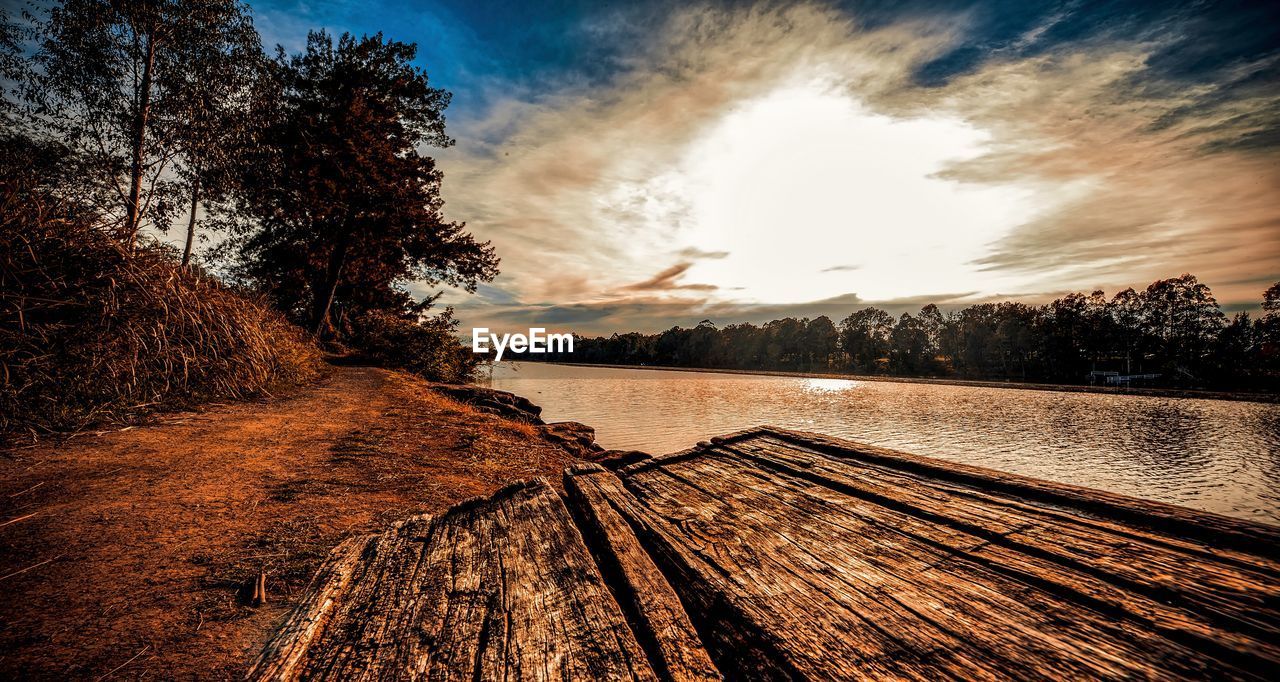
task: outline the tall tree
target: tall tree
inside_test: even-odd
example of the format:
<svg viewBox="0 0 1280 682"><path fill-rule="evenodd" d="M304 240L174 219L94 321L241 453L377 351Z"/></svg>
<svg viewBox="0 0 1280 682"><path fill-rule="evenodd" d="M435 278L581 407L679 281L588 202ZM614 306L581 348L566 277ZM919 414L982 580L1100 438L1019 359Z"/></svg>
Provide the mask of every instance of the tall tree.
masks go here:
<svg viewBox="0 0 1280 682"><path fill-rule="evenodd" d="M1117 293L1108 304L1113 326L1113 332L1118 351L1124 354L1124 374L1132 374L1135 369L1134 361L1138 362L1136 369L1141 370L1144 350L1146 346L1147 332L1144 322L1144 308L1145 304L1143 296L1130 287Z"/></svg>
<svg viewBox="0 0 1280 682"><path fill-rule="evenodd" d="M1222 330L1214 342L1213 354L1217 370L1225 376L1240 378L1246 377L1254 367L1254 355L1257 350L1256 326L1252 322L1248 313L1242 312L1236 315Z"/></svg>
<svg viewBox="0 0 1280 682"><path fill-rule="evenodd" d="M929 344L928 333L921 319L913 317L908 313L903 313L894 327L890 337L891 359L894 369L902 373L917 373L925 371Z"/></svg>
<svg viewBox="0 0 1280 682"><path fill-rule="evenodd" d="M1160 343L1162 354L1171 365L1171 369L1181 374L1195 373L1205 359L1213 341L1225 324L1225 318L1208 286L1200 283L1194 275L1186 274L1179 277L1157 281L1148 286L1143 295L1146 314L1146 325L1153 337Z"/></svg>
<svg viewBox="0 0 1280 682"><path fill-rule="evenodd" d="M1280 281L1265 290L1262 306L1264 313L1257 322L1258 328L1258 341L1261 346L1261 362L1269 366L1276 366L1280 369Z"/></svg>
<svg viewBox="0 0 1280 682"><path fill-rule="evenodd" d="M165 0L118 2L107 0L67 0L53 7L39 28L42 38L34 60L38 68L25 92L44 128L93 161L94 181L113 190L120 238L131 246L149 210L164 213L166 192L173 188L162 179L173 152L166 135L169 78L156 54L173 48L182 40L178 26L186 4Z"/></svg>
<svg viewBox="0 0 1280 682"><path fill-rule="evenodd" d="M27 63L22 54L21 45L23 31L6 8L0 8L0 83L21 83L27 80L26 75ZM0 92L0 123L8 129L14 128L14 115L18 92Z"/></svg>
<svg viewBox="0 0 1280 682"><path fill-rule="evenodd" d="M885 311L871 306L852 313L840 322L839 335L840 346L849 359L853 370L863 372L876 372L879 360L888 354L890 337L894 327L894 318Z"/></svg>
<svg viewBox="0 0 1280 682"><path fill-rule="evenodd" d="M477 243L461 224L444 220L439 190L442 177L432 158L420 154L420 147L446 147L453 142L445 133L443 112L450 100L447 92L430 86L425 72L412 64L417 46L376 37L355 38L346 33L335 42L326 32L312 32L303 53L276 59L280 90L274 117L265 127L260 148L263 155L248 166L249 175L240 196L242 214L250 221L239 252L246 273L270 291L281 305L321 334L336 301L355 308L412 310L414 303L398 286L409 279L474 289L478 282L494 278L498 261L489 243Z"/></svg>
<svg viewBox="0 0 1280 682"><path fill-rule="evenodd" d="M1262 306L1264 313L1261 321L1267 325L1280 328L1280 282L1276 282L1265 291ZM1280 338L1276 338L1275 341L1280 342Z"/></svg>
<svg viewBox="0 0 1280 682"><path fill-rule="evenodd" d="M926 353L930 359L938 353L940 347L942 331L945 322L944 317L936 304L929 304L922 307L918 318L927 337L927 346Z"/></svg>
<svg viewBox="0 0 1280 682"><path fill-rule="evenodd" d="M831 361L838 349L839 334L833 322L824 315L808 321L804 333L804 351L806 363L810 370L819 369L825 370L829 369Z"/></svg>
<svg viewBox="0 0 1280 682"><path fill-rule="evenodd" d="M186 35L173 49L161 52L163 71L171 75L173 131L181 174L189 200L185 244L182 259L183 266L190 262L196 233L197 215L202 201L216 202L227 197L239 176L237 167L246 162L256 133L255 116L269 104L267 62L246 5L236 0L206 0L191 4L183 21Z"/></svg>

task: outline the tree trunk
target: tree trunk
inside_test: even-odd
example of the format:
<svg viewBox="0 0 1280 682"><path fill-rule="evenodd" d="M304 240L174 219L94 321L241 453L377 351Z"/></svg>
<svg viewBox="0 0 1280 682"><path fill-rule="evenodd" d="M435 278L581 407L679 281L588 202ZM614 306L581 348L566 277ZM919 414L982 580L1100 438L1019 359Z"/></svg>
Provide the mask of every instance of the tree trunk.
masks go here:
<svg viewBox="0 0 1280 682"><path fill-rule="evenodd" d="M131 169L131 180L125 228L126 243L131 249L135 245L140 222L142 180L143 180L144 149L149 112L155 51L153 31L149 31L146 36L146 57L140 89L139 107L136 114Z"/></svg>
<svg viewBox="0 0 1280 682"><path fill-rule="evenodd" d="M185 267L189 265L193 246L200 189L199 174L198 167L195 171L192 189L190 207L190 212L185 245L182 260L182 266Z"/></svg>
<svg viewBox="0 0 1280 682"><path fill-rule="evenodd" d="M338 243L331 254L322 291L323 295L316 299L313 334L318 337L322 332L335 296L348 251L348 240L345 236Z"/></svg>

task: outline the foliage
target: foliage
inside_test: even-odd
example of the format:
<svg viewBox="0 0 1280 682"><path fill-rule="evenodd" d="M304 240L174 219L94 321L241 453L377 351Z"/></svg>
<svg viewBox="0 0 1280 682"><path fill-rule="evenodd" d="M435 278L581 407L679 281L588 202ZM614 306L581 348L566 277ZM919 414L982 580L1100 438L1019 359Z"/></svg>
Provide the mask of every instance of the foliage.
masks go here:
<svg viewBox="0 0 1280 682"><path fill-rule="evenodd" d="M12 133L0 138L5 190L6 305L7 365L22 381L7 385L6 401L27 400L31 408L5 417L7 429L22 421L38 430L73 427L93 418L122 415L137 404L249 393L300 368L313 347L258 301L259 295L297 322L346 332L345 343L369 344L368 356L440 379L463 379L472 371L471 357L459 354L452 315L425 316L435 296L417 302L403 287L409 280L471 289L497 274L494 250L442 216L441 173L420 148L449 146L442 117L450 95L429 85L425 72L411 64L417 47L381 38L313 33L303 54L265 56L247 5L239 0L66 0L32 8L22 24L0 19L0 79L17 87L0 112ZM164 232L185 209L188 242L180 266L188 266L200 216L233 236L221 255L234 254L235 285L254 294L252 303L195 267L178 272L169 249L148 241L148 230ZM72 382L76 371L96 371L103 381L79 384L60 401L53 393L59 381ZM88 322L78 329L58 315L83 315ZM32 344L53 343L58 351L40 356Z"/></svg>
<svg viewBox="0 0 1280 682"><path fill-rule="evenodd" d="M449 93L430 87L425 72L411 65L416 46L383 39L381 35L357 39L345 34L336 42L325 32L311 33L305 52L289 57L281 54L275 64L280 91L271 104L276 114L264 130L259 157L250 165L239 204L244 226L239 252L242 273L295 319L321 332L335 303L353 314L366 310L411 311L415 303L398 285L414 279L430 286L444 283L473 291L477 283L494 278L498 261L488 243L478 243L458 224L442 218L441 175L432 159L417 151L425 145L443 147L453 143L444 133L443 109L448 105Z"/></svg>
<svg viewBox="0 0 1280 682"><path fill-rule="evenodd" d="M26 80L27 62L22 57L21 43L23 39L23 30L14 20L5 8L0 8L0 83L14 82L19 83ZM6 94L0 91L0 125L11 129L16 123L14 115L15 101Z"/></svg>
<svg viewBox="0 0 1280 682"><path fill-rule="evenodd" d="M170 248L147 241L131 252L106 230L92 207L74 204L44 189L52 183L44 173L60 171L55 154L45 170L14 166L14 150L30 141L5 142L0 189L0 433L65 431L98 422L131 417L159 406L179 405L202 399L248 396L279 383L304 380L315 373L319 354L299 330L270 309L178 264Z"/></svg>
<svg viewBox="0 0 1280 682"><path fill-rule="evenodd" d="M69 0L53 6L39 28L41 39L25 94L41 132L66 144L87 160L92 174L81 180L99 185L98 195L109 199L96 207L122 240L131 245L149 217L155 225L164 225L175 206L176 185L164 175L173 154L163 132L171 99L163 66L167 61L156 55L179 41L177 4L162 1L121 3L105 0Z"/></svg>
<svg viewBox="0 0 1280 682"><path fill-rule="evenodd" d="M351 342L363 351L365 357L381 365L404 369L434 381L463 383L471 380L478 364L477 356L459 343L456 332L457 322L453 319L451 309L437 315L420 319L393 314L386 311L372 310L361 313L352 320Z"/></svg>
<svg viewBox="0 0 1280 682"><path fill-rule="evenodd" d="M186 15L187 33L194 33L194 39L185 40L175 49L160 53L170 62L165 69L173 94L171 134L176 148L178 169L188 197L187 233L182 263L189 264L195 239L198 209L201 201L216 202L228 199L241 178L240 167L249 162L260 124L259 118L270 91L268 62L263 53L260 40L244 4L235 0L205 0L194 5Z"/></svg>
<svg viewBox="0 0 1280 682"><path fill-rule="evenodd" d="M226 185L227 150L243 145L246 83L264 58L245 5L234 0L141 0L121 3L110 0L63 0L37 22L38 48L24 77L24 94L34 131L74 149L90 173L78 181L97 185L98 209L126 245L133 245L145 224L165 232L185 195L194 206L200 184L216 195Z"/></svg>
<svg viewBox="0 0 1280 682"><path fill-rule="evenodd" d="M737 324L718 329L708 320L692 329L677 327L652 335L635 333L576 339L573 355L525 356L534 359L621 364L747 369L1032 380L1072 383L1086 383L1092 370L1162 375L1156 383L1167 385L1275 389L1280 368L1280 282L1265 293L1264 316L1256 321L1242 313L1227 323L1209 288L1190 275L1156 281L1140 293L1128 288L1108 300L1102 292L1068 294L1041 307L1012 302L978 304L944 314L934 305L925 306L916 317L906 312L897 320L880 308L869 307L853 312L834 329L827 318L774 320L763 325Z"/></svg>

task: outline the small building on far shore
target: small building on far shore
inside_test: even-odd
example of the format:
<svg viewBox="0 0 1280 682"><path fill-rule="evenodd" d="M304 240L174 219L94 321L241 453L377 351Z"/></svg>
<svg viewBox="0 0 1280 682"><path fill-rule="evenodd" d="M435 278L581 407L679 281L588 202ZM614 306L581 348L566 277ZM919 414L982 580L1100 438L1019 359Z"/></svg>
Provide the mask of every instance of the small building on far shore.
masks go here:
<svg viewBox="0 0 1280 682"><path fill-rule="evenodd" d="M1163 376L1157 373L1135 374L1122 374L1116 371L1108 371L1094 370L1089 373L1089 385L1128 386L1153 381Z"/></svg>

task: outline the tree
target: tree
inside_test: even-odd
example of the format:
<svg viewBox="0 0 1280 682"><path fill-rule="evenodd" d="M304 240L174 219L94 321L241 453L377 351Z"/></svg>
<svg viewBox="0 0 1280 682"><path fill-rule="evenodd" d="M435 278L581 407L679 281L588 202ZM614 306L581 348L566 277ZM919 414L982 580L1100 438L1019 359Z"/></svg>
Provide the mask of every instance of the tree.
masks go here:
<svg viewBox="0 0 1280 682"><path fill-rule="evenodd" d="M925 326L919 318L912 317L909 313L903 313L894 327L890 337L891 361L896 373L917 373L924 370L929 347L929 338Z"/></svg>
<svg viewBox="0 0 1280 682"><path fill-rule="evenodd" d="M120 239L131 246L136 240L140 226L150 211L164 214L171 185L161 178L173 154L165 135L169 79L156 55L179 43L178 19L184 14L178 3L165 0L116 2L107 0L68 0L54 7L39 28L42 38L34 60L37 68L25 92L44 128L93 161L94 176L88 179L110 188L115 199Z"/></svg>
<svg viewBox="0 0 1280 682"><path fill-rule="evenodd" d="M1123 353L1125 361L1124 370L1127 375L1133 373L1135 360L1139 361L1138 368L1140 372L1142 366L1143 350L1146 346L1147 333L1144 322L1145 314L1143 296L1130 287L1117 293L1108 304L1115 342L1119 351Z"/></svg>
<svg viewBox="0 0 1280 682"><path fill-rule="evenodd" d="M50 9L46 19L37 22L38 48L23 90L39 129L83 158L90 173L84 180L101 186L109 200L104 207L123 242L132 247L146 222L166 231L184 192L197 204L197 188L204 184L216 195L222 188L226 155L222 152L243 127L237 114L248 106L243 76L264 59L245 4L231 0L66 0Z"/></svg>
<svg viewBox="0 0 1280 682"><path fill-rule="evenodd" d="M1269 318L1280 317L1280 282L1276 282L1267 289L1264 293L1264 300L1262 306L1265 313L1265 317Z"/></svg>
<svg viewBox="0 0 1280 682"><path fill-rule="evenodd" d="M1259 362L1263 367L1280 368L1280 282L1276 282L1264 292L1264 298L1262 306L1264 313L1256 323L1257 327L1257 341L1259 345Z"/></svg>
<svg viewBox="0 0 1280 682"><path fill-rule="evenodd" d="M841 348L848 355L852 370L864 372L874 372L880 359L886 356L889 350L889 340L894 327L894 318L882 309L868 307L853 313L840 322L839 339Z"/></svg>
<svg viewBox="0 0 1280 682"><path fill-rule="evenodd" d="M444 220L439 190L442 177L433 160L417 151L424 146L444 147L453 143L445 134L443 112L449 101L448 92L430 87L426 73L411 64L417 47L376 36L358 38L345 34L336 42L325 32L312 32L304 52L291 57L281 54L274 64L281 85L274 117L264 126L260 156L250 163L238 204L244 228L239 254L244 273L274 296L278 304L321 334L336 301L356 310L393 309L412 315L431 301L416 304L398 285L410 280L464 287L469 291L496 276L498 260L488 242L477 243L461 224Z"/></svg>
<svg viewBox="0 0 1280 682"><path fill-rule="evenodd" d="M802 369L836 365L855 372L883 372L886 366L895 374L916 375L943 372L978 378L1014 378L1079 383L1087 379L1086 368L1131 373L1157 368L1172 383L1187 375L1177 369L1214 369L1202 379L1223 386L1264 386L1280 361L1280 282L1265 293L1264 317L1254 323L1247 314L1239 314L1227 325L1209 289L1190 275L1155 282L1142 293L1127 288L1108 300L1103 291L1068 294L1042 307L1015 302L977 304L943 315L936 305L926 305L916 317L906 313L897 321L885 311L869 307L850 314L835 327L828 318L774 320L761 327L735 323L719 329L706 320L695 329L675 327L659 335L627 334L604 339L581 338L577 350L591 361L753 369ZM839 343L833 352L831 344L833 331ZM843 363L834 362L837 352L844 354Z"/></svg>
<svg viewBox="0 0 1280 682"><path fill-rule="evenodd" d="M796 369L803 360L803 348L806 320L789 317L771 321L763 326L762 331L765 337L765 354L770 367L781 369Z"/></svg>
<svg viewBox="0 0 1280 682"><path fill-rule="evenodd" d="M1263 340L1270 344L1280 345L1280 281L1265 290L1262 306L1264 313L1259 322L1262 328Z"/></svg>
<svg viewBox="0 0 1280 682"><path fill-rule="evenodd" d="M171 74L173 133L189 200L187 227L182 265L189 265L195 239L198 209L202 200L217 201L227 197L238 178L237 167L249 161L248 153L255 140L255 113L260 113L269 99L266 93L267 67L259 38L245 5L235 0L207 0L192 4L185 19L191 35L173 49L162 52L164 72Z"/></svg>
<svg viewBox="0 0 1280 682"><path fill-rule="evenodd" d="M1256 340L1255 326L1247 313L1242 312L1237 314L1222 330L1214 342L1213 354L1218 370L1227 376L1246 377L1255 366Z"/></svg>
<svg viewBox="0 0 1280 682"><path fill-rule="evenodd" d="M832 358L837 353L839 336L834 323L824 315L808 321L805 327L803 345L806 364L810 370L817 369L828 369Z"/></svg>
<svg viewBox="0 0 1280 682"><path fill-rule="evenodd" d="M1044 317L1043 312L1038 308L1015 302L1004 302L996 305L994 309L995 327L993 341L996 345L1000 360L1001 374L1007 377L1016 374L1022 379L1027 379L1028 367L1037 348L1040 330Z"/></svg>
<svg viewBox="0 0 1280 682"><path fill-rule="evenodd" d="M0 82L22 83L28 80L27 63L22 56L21 44L23 37L22 28L12 19L7 9L0 8ZM15 128L14 112L16 101L7 93L0 93L0 123L10 130Z"/></svg>
<svg viewBox="0 0 1280 682"><path fill-rule="evenodd" d="M1192 275L1186 273L1180 277L1156 281L1147 287L1143 294L1146 326L1150 334L1159 343L1162 356L1172 365L1171 369L1180 373L1191 373L1199 369L1206 357L1212 343L1225 324L1225 318L1208 286L1201 283Z"/></svg>

